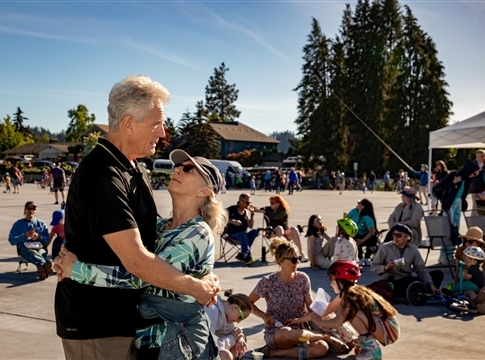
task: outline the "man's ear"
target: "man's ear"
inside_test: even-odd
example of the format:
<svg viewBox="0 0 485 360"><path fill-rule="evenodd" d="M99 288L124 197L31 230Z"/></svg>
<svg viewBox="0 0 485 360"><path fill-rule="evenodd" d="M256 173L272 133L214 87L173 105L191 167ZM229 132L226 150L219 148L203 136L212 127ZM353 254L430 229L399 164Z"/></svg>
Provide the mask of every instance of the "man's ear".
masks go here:
<svg viewBox="0 0 485 360"><path fill-rule="evenodd" d="M125 115L127 116L124 116L120 123L120 129L124 132L129 136L133 135L134 129L134 122L135 122L134 118L130 115Z"/></svg>

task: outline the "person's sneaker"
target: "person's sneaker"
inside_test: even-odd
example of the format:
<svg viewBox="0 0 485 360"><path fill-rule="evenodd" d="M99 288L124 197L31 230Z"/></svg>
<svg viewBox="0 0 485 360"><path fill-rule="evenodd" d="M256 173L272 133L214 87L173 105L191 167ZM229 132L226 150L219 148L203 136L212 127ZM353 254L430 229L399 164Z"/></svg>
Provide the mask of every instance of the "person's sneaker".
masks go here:
<svg viewBox="0 0 485 360"><path fill-rule="evenodd" d="M360 259L359 262L359 267L361 267L365 266L365 261L364 260L366 259Z"/></svg>
<svg viewBox="0 0 485 360"><path fill-rule="evenodd" d="M54 204L56 205L59 204L57 200Z"/></svg>
<svg viewBox="0 0 485 360"><path fill-rule="evenodd" d="M302 254L302 257L300 262L303 263L305 263L309 261L308 257L304 254Z"/></svg>
<svg viewBox="0 0 485 360"><path fill-rule="evenodd" d="M64 201L61 203L61 210L64 210L65 209L65 205L66 205Z"/></svg>
<svg viewBox="0 0 485 360"><path fill-rule="evenodd" d="M245 262L245 257L242 253L238 253L236 256L236 259L240 261Z"/></svg>
<svg viewBox="0 0 485 360"><path fill-rule="evenodd" d="M250 254L249 254L245 256L244 261L247 266L249 266L255 263L255 261L251 256Z"/></svg>
<svg viewBox="0 0 485 360"><path fill-rule="evenodd" d="M371 263L369 259L363 259L364 261L365 266L371 266Z"/></svg>

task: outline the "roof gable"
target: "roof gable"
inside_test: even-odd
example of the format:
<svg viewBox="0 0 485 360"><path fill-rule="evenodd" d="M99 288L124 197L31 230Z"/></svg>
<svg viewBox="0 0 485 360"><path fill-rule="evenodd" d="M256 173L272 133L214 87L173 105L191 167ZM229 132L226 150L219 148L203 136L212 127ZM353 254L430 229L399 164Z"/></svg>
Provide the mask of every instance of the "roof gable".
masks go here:
<svg viewBox="0 0 485 360"><path fill-rule="evenodd" d="M210 124L213 129L222 139L232 141L240 141L251 142L268 143L277 144L281 142L264 134L250 127L239 122L212 122Z"/></svg>

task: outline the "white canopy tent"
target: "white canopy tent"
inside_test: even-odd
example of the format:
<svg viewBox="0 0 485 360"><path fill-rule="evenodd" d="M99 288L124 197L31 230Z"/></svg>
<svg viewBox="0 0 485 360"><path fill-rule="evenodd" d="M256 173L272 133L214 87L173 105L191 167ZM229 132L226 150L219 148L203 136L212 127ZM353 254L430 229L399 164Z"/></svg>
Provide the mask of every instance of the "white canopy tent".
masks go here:
<svg viewBox="0 0 485 360"><path fill-rule="evenodd" d="M429 169L432 170L432 149L439 148L485 148L485 111L472 117L454 124L429 133ZM428 186L428 192L430 192L431 185L429 181Z"/></svg>

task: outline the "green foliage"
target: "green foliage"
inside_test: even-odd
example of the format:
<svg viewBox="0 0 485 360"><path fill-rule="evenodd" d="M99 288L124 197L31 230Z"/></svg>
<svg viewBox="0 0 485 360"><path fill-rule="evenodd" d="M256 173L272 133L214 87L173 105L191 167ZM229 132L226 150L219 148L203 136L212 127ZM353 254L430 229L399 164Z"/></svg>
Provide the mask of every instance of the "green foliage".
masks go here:
<svg viewBox="0 0 485 360"><path fill-rule="evenodd" d="M95 114L90 114L89 116L89 111L85 105L79 104L77 109L72 109L68 110L68 117L71 119L68 128L66 132L66 141L73 142L80 141L81 135L86 131L94 124L95 120Z"/></svg>
<svg viewBox="0 0 485 360"><path fill-rule="evenodd" d="M88 155L92 150L97 145L99 137L102 136L100 132L95 131L86 136L83 140L83 148L80 154L84 157Z"/></svg>
<svg viewBox="0 0 485 360"><path fill-rule="evenodd" d="M229 154L226 156L226 160L238 161L244 167L253 167L253 166L261 164L262 158L262 152L261 152L256 149L253 149L249 150L245 150L238 153L233 153Z"/></svg>
<svg viewBox="0 0 485 360"><path fill-rule="evenodd" d="M339 35L333 40L329 40L321 31L318 21L313 18L311 32L303 49L303 77L294 91L298 91L298 117L295 121L301 138L296 151L308 160L326 158L325 166L329 169L351 169L353 162L358 162L360 171L366 172L372 169L381 174L385 169L395 171L404 165L355 117L354 113L405 160L413 164L426 163L429 132L446 126L451 107L446 87L444 68L437 56L436 46L430 37L421 30L409 7L400 8L397 0L359 0L353 11L349 4L344 11Z"/></svg>
<svg viewBox="0 0 485 360"><path fill-rule="evenodd" d="M234 104L238 98L238 90L235 88L236 84L229 85L225 77L226 72L230 70L228 69L223 62L220 67L214 69L214 75L209 78L209 83L206 87L206 107L207 113L206 115L210 121L227 122L233 121L239 117L241 113L236 108Z"/></svg>
<svg viewBox="0 0 485 360"><path fill-rule="evenodd" d="M0 152L14 148L23 144L24 140L24 135L20 132L17 131L15 126L12 122L11 116L7 115L0 124Z"/></svg>
<svg viewBox="0 0 485 360"><path fill-rule="evenodd" d="M186 137L186 142L180 147L186 151L192 156L202 156L208 158L220 158L221 145L219 135L211 128L207 115L207 111L202 100L196 103L196 110L192 115L188 110L183 114L181 119L178 124L177 129L181 135Z"/></svg>

